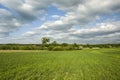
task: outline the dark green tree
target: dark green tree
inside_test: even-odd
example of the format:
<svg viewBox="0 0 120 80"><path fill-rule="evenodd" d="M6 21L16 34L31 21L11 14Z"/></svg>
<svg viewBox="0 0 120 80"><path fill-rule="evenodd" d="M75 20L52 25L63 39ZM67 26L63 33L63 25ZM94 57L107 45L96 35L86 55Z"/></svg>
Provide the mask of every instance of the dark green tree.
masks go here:
<svg viewBox="0 0 120 80"><path fill-rule="evenodd" d="M40 40L42 41L42 45L45 46L47 45L48 42L49 44L50 40L50 39L46 37L44 37Z"/></svg>

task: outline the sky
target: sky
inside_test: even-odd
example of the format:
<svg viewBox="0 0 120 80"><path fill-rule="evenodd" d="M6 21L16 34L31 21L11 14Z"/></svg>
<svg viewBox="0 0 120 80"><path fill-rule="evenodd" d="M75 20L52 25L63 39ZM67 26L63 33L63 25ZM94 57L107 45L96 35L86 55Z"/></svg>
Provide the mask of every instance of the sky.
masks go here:
<svg viewBox="0 0 120 80"><path fill-rule="evenodd" d="M0 0L0 44L14 43L25 44L40 44L41 42L41 38L44 37L49 37L51 41L56 41L60 43L73 43L88 44L86 43L93 44L101 44L116 43L120 43L120 0Z"/></svg>

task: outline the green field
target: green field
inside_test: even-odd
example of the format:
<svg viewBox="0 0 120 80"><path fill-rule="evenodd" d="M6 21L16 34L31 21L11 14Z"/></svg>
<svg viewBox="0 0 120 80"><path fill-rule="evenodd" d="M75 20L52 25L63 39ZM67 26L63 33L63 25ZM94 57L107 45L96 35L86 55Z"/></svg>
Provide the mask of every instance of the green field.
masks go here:
<svg viewBox="0 0 120 80"><path fill-rule="evenodd" d="M0 51L0 80L120 80L120 48L116 48L114 49L90 49L71 51Z"/></svg>

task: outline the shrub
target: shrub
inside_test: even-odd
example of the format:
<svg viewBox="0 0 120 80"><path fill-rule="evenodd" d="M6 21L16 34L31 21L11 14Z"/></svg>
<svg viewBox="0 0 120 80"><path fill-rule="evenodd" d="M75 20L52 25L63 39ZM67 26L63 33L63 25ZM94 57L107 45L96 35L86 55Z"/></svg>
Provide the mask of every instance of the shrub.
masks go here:
<svg viewBox="0 0 120 80"><path fill-rule="evenodd" d="M54 47L55 46L50 46L49 45L48 50L52 51Z"/></svg>
<svg viewBox="0 0 120 80"><path fill-rule="evenodd" d="M60 46L57 46L55 47L51 50L56 51L61 51L65 49Z"/></svg>

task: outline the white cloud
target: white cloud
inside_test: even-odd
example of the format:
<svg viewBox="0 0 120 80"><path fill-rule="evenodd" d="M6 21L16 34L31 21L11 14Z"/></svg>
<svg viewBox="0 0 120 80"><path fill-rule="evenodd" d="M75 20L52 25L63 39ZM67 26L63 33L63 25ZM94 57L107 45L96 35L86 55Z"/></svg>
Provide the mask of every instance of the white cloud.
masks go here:
<svg viewBox="0 0 120 80"><path fill-rule="evenodd" d="M106 42L110 43L108 42L113 43L115 43L120 40L119 37L120 39L120 29L119 24L120 26L120 21L112 21L114 22L110 22L102 23L93 27L89 27L85 28L87 27L80 29L76 29L75 27L69 28L71 29L66 29L66 31L63 31L51 29L49 27L44 28L46 27L43 26L43 28L41 27L38 29L33 30L32 33L34 33L34 35L28 32L24 34L24 36L27 35L29 35L29 37L31 36L38 35L50 37L55 40L62 42L66 41L67 42L75 42L75 41L80 43L85 42L83 43L87 42L90 43L88 42L92 43L93 40L93 43L108 43ZM46 28L47 30L47 32L46 30L45 32ZM47 28L48 28L50 29L48 29ZM104 42L101 42L102 41Z"/></svg>
<svg viewBox="0 0 120 80"><path fill-rule="evenodd" d="M53 15L50 17L55 18L60 18L60 16L58 15Z"/></svg>
<svg viewBox="0 0 120 80"><path fill-rule="evenodd" d="M53 18L59 18L59 21L58 19L55 21L47 21L37 28L35 30L31 31L25 33L24 36L29 36L42 35L46 33L47 31L49 32L45 35L53 36L55 34L56 34L56 38L58 36L62 36L61 39L62 39L68 36L72 37L73 40L75 36L76 37L82 37L83 39L86 38L100 36L109 35L120 31L118 26L120 25L119 22L111 22L113 23L108 22L103 24L101 24L93 28L84 29L86 28L81 29L75 28L76 26L80 28L80 27L84 27L88 24L93 22L99 19L101 15L108 14L120 13L120 0L114 0L116 1L110 0L103 0L105 1L97 0L24 0L26 1L18 0L0 0L0 3L9 9L0 9L0 37L4 37L9 35L12 32L19 30L23 25L28 24L39 19L43 19L45 22L45 19L44 18L40 18L40 15L46 14L46 9L50 6L52 5L55 6L59 9L64 11L67 13L63 16L60 16L56 15L50 16ZM54 34L52 35L50 34Z"/></svg>
<svg viewBox="0 0 120 80"><path fill-rule="evenodd" d="M76 36L82 38L89 38L99 36L107 35L112 34L118 32L120 32L120 26L119 28L120 22L120 21L116 21L118 22L114 22L108 23L110 22L104 23L102 23L96 26L97 27L89 28L85 29L75 30L70 33L72 37L73 36Z"/></svg>

